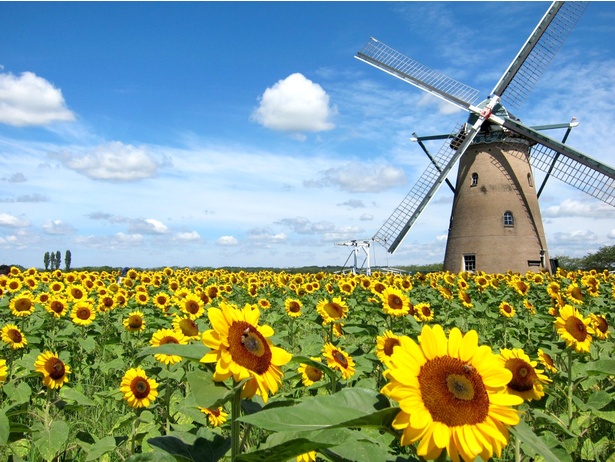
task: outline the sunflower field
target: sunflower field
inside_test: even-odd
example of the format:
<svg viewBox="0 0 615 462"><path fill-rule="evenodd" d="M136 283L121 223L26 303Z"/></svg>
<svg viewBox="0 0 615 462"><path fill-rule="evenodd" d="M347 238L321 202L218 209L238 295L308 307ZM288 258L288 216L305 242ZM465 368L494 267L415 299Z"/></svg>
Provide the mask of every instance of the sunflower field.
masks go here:
<svg viewBox="0 0 615 462"><path fill-rule="evenodd" d="M603 272L477 274L444 272L407 274L377 272L370 275L176 269L119 272L18 270L14 266L7 277L0 277L0 459L11 461L230 461L234 462L483 460L510 461L615 461L615 343L610 331L615 303L615 275Z"/></svg>

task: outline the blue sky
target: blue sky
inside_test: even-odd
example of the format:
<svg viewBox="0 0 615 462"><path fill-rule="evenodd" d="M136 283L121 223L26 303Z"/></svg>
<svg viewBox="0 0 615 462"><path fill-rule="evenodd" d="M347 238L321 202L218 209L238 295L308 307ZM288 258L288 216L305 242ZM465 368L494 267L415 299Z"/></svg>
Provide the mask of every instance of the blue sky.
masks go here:
<svg viewBox="0 0 615 462"><path fill-rule="evenodd" d="M270 266L343 265L350 250L334 243L372 237L420 176L429 161L410 136L446 133L468 115L354 58L370 35L422 63L481 91L485 98L549 6L544 2L197 2L180 3L0 2L0 151L0 263L42 267L44 252L71 249L73 267L96 265L145 267L162 266ZM586 154L612 166L615 162L612 136L615 119L615 3L593 1L518 115L526 125L568 122L574 116L580 121L567 142ZM615 242L615 209L553 178L540 198L550 255L581 256ZM453 193L443 187L393 256L377 246L371 263L395 265L442 262Z"/></svg>

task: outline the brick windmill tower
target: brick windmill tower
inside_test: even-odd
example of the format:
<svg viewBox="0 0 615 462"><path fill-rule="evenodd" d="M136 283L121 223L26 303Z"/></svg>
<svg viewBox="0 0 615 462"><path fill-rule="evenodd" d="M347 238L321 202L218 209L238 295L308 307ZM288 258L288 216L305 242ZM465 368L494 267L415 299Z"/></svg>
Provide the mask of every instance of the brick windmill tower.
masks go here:
<svg viewBox="0 0 615 462"><path fill-rule="evenodd" d="M450 222L444 268L451 271L519 272L551 270L538 199L547 179L552 176L574 186L598 199L615 206L615 170L564 144L575 123L535 127L524 126L507 108L519 108L587 7L587 2L554 2L550 7L488 97L477 105L478 91L427 67L405 56L372 37L355 57L471 113L467 121L456 126L449 134L415 138L429 157L431 162L411 190L373 238L391 253L395 251L444 181L455 193ZM541 131L553 128L568 128L564 140L557 141L544 135ZM421 142L436 139L446 139L436 155L431 155ZM459 164L456 186L452 185L446 178L458 160ZM545 179L538 189L531 168L546 172Z"/></svg>

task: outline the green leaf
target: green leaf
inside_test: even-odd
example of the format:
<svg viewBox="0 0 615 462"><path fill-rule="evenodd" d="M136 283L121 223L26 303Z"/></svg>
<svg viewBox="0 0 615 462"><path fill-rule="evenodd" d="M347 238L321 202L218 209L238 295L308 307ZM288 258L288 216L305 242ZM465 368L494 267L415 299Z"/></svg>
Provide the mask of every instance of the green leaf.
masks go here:
<svg viewBox="0 0 615 462"><path fill-rule="evenodd" d="M579 436L571 432L570 432L564 423L555 417L544 412L538 409L535 409L531 411L535 418L540 419L540 418L545 419L554 424L561 430L566 433L570 436L576 438Z"/></svg>
<svg viewBox="0 0 615 462"><path fill-rule="evenodd" d="M112 436L106 436L90 446L86 460L86 462L97 460L105 454L115 450L116 448L116 439Z"/></svg>
<svg viewBox="0 0 615 462"><path fill-rule="evenodd" d="M221 459L227 452L230 448L231 444L230 438L224 438L218 435L214 435L213 441L208 440L200 437L195 440L194 444L190 445L173 436L167 436L152 438L147 441L151 446L157 447L167 452L175 457L179 457L183 460L198 462L215 462Z"/></svg>
<svg viewBox="0 0 615 462"><path fill-rule="evenodd" d="M386 397L371 390L355 388L347 388L333 395L325 395L306 398L294 406L268 409L249 416L242 416L239 420L271 431L286 432L309 431L327 428L373 426L384 428L389 426L399 409L390 407Z"/></svg>
<svg viewBox="0 0 615 462"><path fill-rule="evenodd" d="M588 375L593 374L600 374L609 376L611 375L615 375L615 359L602 359L586 364L585 370Z"/></svg>
<svg viewBox="0 0 615 462"><path fill-rule="evenodd" d="M4 384L2 389L7 396L12 402L13 405L17 404L21 404L29 402L32 391L29 385L25 382L21 382L16 386L12 383L8 383Z"/></svg>
<svg viewBox="0 0 615 462"><path fill-rule="evenodd" d="M87 406L92 406L96 404L96 403L86 396L80 392L71 388L65 386L60 389L60 397L65 400L70 400L75 402L80 405Z"/></svg>
<svg viewBox="0 0 615 462"><path fill-rule="evenodd" d="M67 423L61 420L55 420L47 428L41 424L33 426L35 429L32 434L33 443L45 460L50 460L54 458L67 441L70 429Z"/></svg>
<svg viewBox="0 0 615 462"><path fill-rule="evenodd" d="M227 388L224 384L220 383L214 382L211 374L200 370L187 373L187 380L190 387L190 391L197 406L208 408L214 408L229 400L232 396L232 391Z"/></svg>
<svg viewBox="0 0 615 462"><path fill-rule="evenodd" d="M397 459L389 453L387 448L366 440L356 440L358 441L347 442L323 451L331 460L336 461L370 462L377 461L381 462L388 461L393 461Z"/></svg>
<svg viewBox="0 0 615 462"><path fill-rule="evenodd" d="M8 419L4 411L0 413L0 446L5 445L8 441L10 433L10 424Z"/></svg>
<svg viewBox="0 0 615 462"><path fill-rule="evenodd" d="M602 409L611 403L613 399L610 394L602 390L600 390L593 393L588 397L586 404L593 409L598 410Z"/></svg>
<svg viewBox="0 0 615 462"><path fill-rule="evenodd" d="M551 450L533 431L525 422L521 421L518 425L510 428L510 432L522 442L523 446L527 453L535 455L539 455L543 458L545 462L563 462L560 456L555 455Z"/></svg>
<svg viewBox="0 0 615 462"><path fill-rule="evenodd" d="M322 371L333 380L339 380L338 374L334 370L330 368L325 364L321 362L313 360L306 356L294 356L288 364L305 364L310 365Z"/></svg>
<svg viewBox="0 0 615 462"><path fill-rule="evenodd" d="M143 357L149 355L159 354L176 355L180 356L185 359L189 359L198 361L211 350L201 343L187 344L188 345L173 344L169 343L164 345L149 347L140 350L136 357Z"/></svg>
<svg viewBox="0 0 615 462"><path fill-rule="evenodd" d="M122 371L126 369L126 365L123 359L118 357L110 361L101 364L99 368L100 368L101 372L106 373L110 373L108 372L118 370Z"/></svg>

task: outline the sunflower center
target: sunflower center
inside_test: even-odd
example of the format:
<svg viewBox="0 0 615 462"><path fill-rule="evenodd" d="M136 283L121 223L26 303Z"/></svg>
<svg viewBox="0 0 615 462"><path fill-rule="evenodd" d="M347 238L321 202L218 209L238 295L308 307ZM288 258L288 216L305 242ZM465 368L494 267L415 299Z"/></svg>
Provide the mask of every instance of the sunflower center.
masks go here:
<svg viewBox="0 0 615 462"><path fill-rule="evenodd" d="M434 421L442 422L448 426L471 425L483 422L488 415L489 407L489 398L481 376L475 369L457 358L442 356L428 361L422 366L418 376L419 385L423 402L425 406L430 413Z"/></svg>
<svg viewBox="0 0 615 462"><path fill-rule="evenodd" d="M185 319L180 322L180 328L183 334L187 336L195 336L199 334L198 329L198 327L194 321L190 319Z"/></svg>
<svg viewBox="0 0 615 462"><path fill-rule="evenodd" d="M208 410L211 415L215 417L219 417L220 415L220 410L218 409L213 409L209 408Z"/></svg>
<svg viewBox="0 0 615 462"><path fill-rule="evenodd" d="M60 359L56 358L50 358L45 365L45 369L49 375L53 380L57 380L61 378L65 375L65 368L64 364Z"/></svg>
<svg viewBox="0 0 615 462"><path fill-rule="evenodd" d="M179 343L177 339L175 337L169 336L165 336L167 337L163 337L160 341L160 345L169 344L177 344Z"/></svg>
<svg viewBox="0 0 615 462"><path fill-rule="evenodd" d="M423 316L428 317L432 316L431 315L431 310L429 306L423 305L421 308L421 309Z"/></svg>
<svg viewBox="0 0 615 462"><path fill-rule="evenodd" d="M199 304L193 301L188 301L185 306L186 311L191 314L195 314L198 313L199 309Z"/></svg>
<svg viewBox="0 0 615 462"><path fill-rule="evenodd" d="M139 316L138 315L134 315L129 317L129 326L134 329L137 329L141 327L143 323L143 319Z"/></svg>
<svg viewBox="0 0 615 462"><path fill-rule="evenodd" d="M566 321L565 327L567 332L576 340L579 342L585 341L587 334L586 326L580 319L575 316L570 316Z"/></svg>
<svg viewBox="0 0 615 462"><path fill-rule="evenodd" d="M271 364L272 354L265 338L258 331L254 326L244 321L236 321L229 328L228 341L229 339L229 351L234 361L238 364L258 374L262 374L266 372Z"/></svg>
<svg viewBox="0 0 615 462"><path fill-rule="evenodd" d="M150 391L150 387L148 381L144 378L138 376L133 379L130 386L132 392L137 399L142 399L148 396Z"/></svg>
<svg viewBox="0 0 615 462"><path fill-rule="evenodd" d="M30 310L32 305L31 301L26 298L21 298L23 299L18 299L15 305L15 310L19 312L25 311L29 311Z"/></svg>
<svg viewBox="0 0 615 462"><path fill-rule="evenodd" d="M396 338L387 338L385 341L383 350L385 354L385 355L390 356L393 354L394 347L400 345L400 341Z"/></svg>
<svg viewBox="0 0 615 462"><path fill-rule="evenodd" d="M292 301L289 305L289 311L295 313L299 312L301 308L301 307L296 301Z"/></svg>
<svg viewBox="0 0 615 462"><path fill-rule="evenodd" d="M332 353L332 356L337 363L341 365L344 369L348 367L348 362L345 356L338 350L334 350Z"/></svg>
<svg viewBox="0 0 615 462"><path fill-rule="evenodd" d="M608 329L608 323L607 323L605 318L601 316L596 316L595 326L598 330L604 334L606 334L606 333Z"/></svg>
<svg viewBox="0 0 615 462"><path fill-rule="evenodd" d="M537 378L536 374L533 367L525 361L519 358L512 358L506 361L505 367L512 372L513 376L507 387L519 392L532 390Z"/></svg>
<svg viewBox="0 0 615 462"><path fill-rule="evenodd" d="M58 301L52 301L50 305L50 309L54 312L58 314L61 314L64 310L64 304Z"/></svg>
<svg viewBox="0 0 615 462"><path fill-rule="evenodd" d="M343 315L343 309L339 304L332 302L330 302L326 304L324 308L328 315L332 318L337 319L342 317Z"/></svg>
<svg viewBox="0 0 615 462"><path fill-rule="evenodd" d="M76 288L73 288L71 291L71 295L76 299L80 299L83 297L83 293L80 289Z"/></svg>
<svg viewBox="0 0 615 462"><path fill-rule="evenodd" d="M309 380L313 382L316 382L322 379L323 373L321 370L315 367L311 366L307 366L305 370L305 373Z"/></svg>
<svg viewBox="0 0 615 462"><path fill-rule="evenodd" d="M76 314L78 318L84 320L88 320L90 317L90 310L86 308L82 308L78 310Z"/></svg>
<svg viewBox="0 0 615 462"><path fill-rule="evenodd" d="M392 309L399 310L403 309L403 301L398 295L392 294L388 296L388 304Z"/></svg>
<svg viewBox="0 0 615 462"><path fill-rule="evenodd" d="M17 330L16 329L12 329L7 332L9 338L10 338L13 343L21 343L23 337L21 333Z"/></svg>

